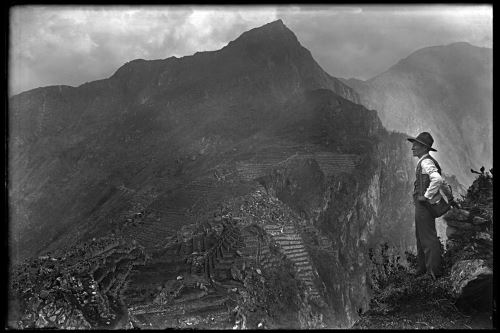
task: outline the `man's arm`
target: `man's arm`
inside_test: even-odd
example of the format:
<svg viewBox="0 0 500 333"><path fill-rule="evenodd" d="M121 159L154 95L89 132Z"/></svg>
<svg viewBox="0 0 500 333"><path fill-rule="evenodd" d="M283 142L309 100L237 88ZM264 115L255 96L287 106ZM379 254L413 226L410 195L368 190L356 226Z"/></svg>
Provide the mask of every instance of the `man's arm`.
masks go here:
<svg viewBox="0 0 500 333"><path fill-rule="evenodd" d="M425 193L424 194L424 198L431 199L438 192L440 187L443 182L443 179L439 173L437 168L432 160L426 157L421 163L422 171L430 176L430 184Z"/></svg>

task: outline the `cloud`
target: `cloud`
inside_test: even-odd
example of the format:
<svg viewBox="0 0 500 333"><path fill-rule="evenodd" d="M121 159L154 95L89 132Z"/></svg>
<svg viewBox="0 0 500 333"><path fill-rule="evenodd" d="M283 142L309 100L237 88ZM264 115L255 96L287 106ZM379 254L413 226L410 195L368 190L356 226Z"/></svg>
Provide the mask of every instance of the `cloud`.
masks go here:
<svg viewBox="0 0 500 333"><path fill-rule="evenodd" d="M353 77L368 79L384 71L419 48L435 45L443 45L459 41L465 41L477 46L492 47L492 6L453 6L441 5L399 6L379 5L377 6L363 6L359 9L348 7L339 15L339 10L335 7L330 11L327 6L312 11L281 9L278 14L297 36L303 45L310 50L320 65L333 76L349 78Z"/></svg>
<svg viewBox="0 0 500 333"><path fill-rule="evenodd" d="M187 6L161 7L142 6L138 7L80 7L26 6L13 8L11 12L11 20L9 82L11 95L40 86L62 84L79 85L85 82L108 77L124 63L137 58L148 59L163 59L172 56L180 57L202 51L219 49L245 31L277 19L274 9L264 8L200 7L195 9Z"/></svg>
<svg viewBox="0 0 500 333"><path fill-rule="evenodd" d="M466 41L479 46L492 46L492 6L387 6L332 6L328 5L300 6L282 6L51 6L19 6L11 9L9 85L11 95L40 86L63 84L77 86L85 82L109 77L124 63L134 59L163 59L173 56L179 57L204 51L220 49L243 32L281 18L326 71L336 77L355 77L366 79L378 74L419 48L459 41Z"/></svg>

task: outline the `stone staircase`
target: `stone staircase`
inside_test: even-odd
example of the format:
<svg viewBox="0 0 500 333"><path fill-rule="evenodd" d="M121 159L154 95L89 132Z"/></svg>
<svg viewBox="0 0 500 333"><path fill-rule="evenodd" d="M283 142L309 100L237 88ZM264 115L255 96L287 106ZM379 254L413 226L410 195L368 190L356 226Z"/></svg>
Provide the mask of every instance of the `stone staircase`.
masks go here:
<svg viewBox="0 0 500 333"><path fill-rule="evenodd" d="M266 232L276 243L279 247L281 251L285 256L294 266L297 278L303 282L307 288L310 299L320 306L327 306L314 282L314 280L318 277L313 267L312 262L304 243L301 237L293 225L286 225L282 226L274 225L266 225L262 227ZM265 262L266 266L271 263Z"/></svg>

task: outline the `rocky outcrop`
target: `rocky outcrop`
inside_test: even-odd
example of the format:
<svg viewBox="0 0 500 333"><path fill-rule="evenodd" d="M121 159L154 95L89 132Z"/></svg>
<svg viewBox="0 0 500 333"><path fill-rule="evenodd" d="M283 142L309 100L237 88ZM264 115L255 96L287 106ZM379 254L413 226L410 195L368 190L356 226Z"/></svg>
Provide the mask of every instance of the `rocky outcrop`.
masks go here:
<svg viewBox="0 0 500 333"><path fill-rule="evenodd" d="M453 294L459 301L459 306L464 307L464 306L471 307L482 310L491 310L493 289L492 287L493 281L493 270L483 259L470 259L468 260L461 260L455 263L452 268L450 274L451 286Z"/></svg>
<svg viewBox="0 0 500 333"><path fill-rule="evenodd" d="M493 259L493 175L482 172L469 188L465 197L460 203L461 209L453 208L443 216L447 226L446 233L448 237L446 244L447 249L446 256L451 265L450 278L450 289L452 294L457 300L458 306L488 310L492 307Z"/></svg>

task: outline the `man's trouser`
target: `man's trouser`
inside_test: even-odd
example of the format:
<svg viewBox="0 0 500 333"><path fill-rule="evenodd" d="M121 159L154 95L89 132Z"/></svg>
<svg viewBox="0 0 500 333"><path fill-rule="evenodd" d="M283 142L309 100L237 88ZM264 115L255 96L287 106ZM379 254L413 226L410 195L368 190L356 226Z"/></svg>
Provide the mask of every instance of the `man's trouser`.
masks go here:
<svg viewBox="0 0 500 333"><path fill-rule="evenodd" d="M425 205L417 201L415 203L415 220L417 245L418 271L425 271L430 274L439 275L441 274L441 251L439 239L438 240L435 224L435 220Z"/></svg>

